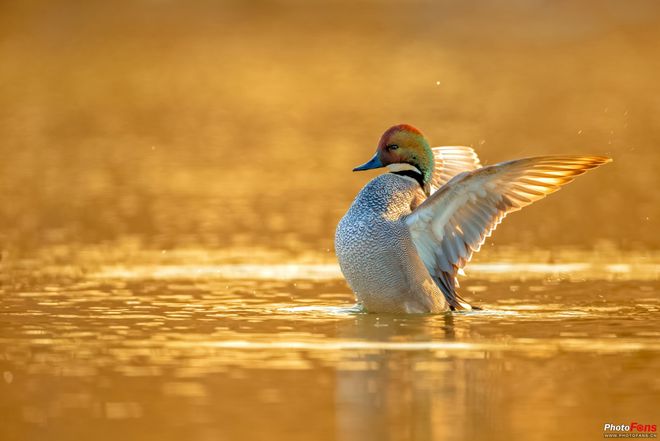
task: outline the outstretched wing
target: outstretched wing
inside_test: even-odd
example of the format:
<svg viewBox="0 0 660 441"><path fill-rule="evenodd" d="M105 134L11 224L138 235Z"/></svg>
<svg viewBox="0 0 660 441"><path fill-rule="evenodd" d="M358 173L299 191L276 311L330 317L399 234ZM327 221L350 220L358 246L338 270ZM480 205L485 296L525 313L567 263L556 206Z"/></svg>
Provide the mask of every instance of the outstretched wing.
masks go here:
<svg viewBox="0 0 660 441"><path fill-rule="evenodd" d="M457 175L414 210L405 220L410 230L414 244L427 269L437 282L453 309L471 309L455 292L456 273L468 263L474 252L478 251L485 240L508 213L518 210L558 190L563 185L589 170L611 161L611 159L603 156L545 156L509 161Z"/></svg>
<svg viewBox="0 0 660 441"><path fill-rule="evenodd" d="M432 148L435 160L435 167L431 183L431 193L435 192L452 178L458 174L465 171L471 171L481 167L479 159L476 153L471 147L457 146L445 146L443 147L436 147Z"/></svg>

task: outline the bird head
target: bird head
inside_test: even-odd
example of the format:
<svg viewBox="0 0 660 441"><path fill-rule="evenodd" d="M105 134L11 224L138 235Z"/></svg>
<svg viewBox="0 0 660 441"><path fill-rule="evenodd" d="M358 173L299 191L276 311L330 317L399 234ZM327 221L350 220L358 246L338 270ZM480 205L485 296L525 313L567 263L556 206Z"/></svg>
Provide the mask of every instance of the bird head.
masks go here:
<svg viewBox="0 0 660 441"><path fill-rule="evenodd" d="M435 164L433 153L424 135L416 128L407 124L399 124L387 129L381 137L374 155L370 161L353 169L353 171L359 171L385 167L394 172L409 170L420 174L423 186L427 186L431 180Z"/></svg>

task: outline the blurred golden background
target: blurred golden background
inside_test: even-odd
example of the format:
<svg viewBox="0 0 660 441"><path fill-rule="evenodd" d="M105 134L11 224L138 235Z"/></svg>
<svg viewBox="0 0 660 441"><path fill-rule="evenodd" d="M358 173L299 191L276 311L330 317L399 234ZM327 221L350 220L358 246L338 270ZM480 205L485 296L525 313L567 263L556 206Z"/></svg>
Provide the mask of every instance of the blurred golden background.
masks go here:
<svg viewBox="0 0 660 441"><path fill-rule="evenodd" d="M148 248L203 247L213 249L258 245L293 253L331 251L334 227L360 187L374 175L350 173L351 168L369 158L383 129L405 121L422 129L434 145L472 145L486 163L539 154L582 153L611 155L615 162L505 222L494 236L498 243L521 247L605 246L620 249L652 249L660 247L658 178L660 134L660 7L655 1L473 1L456 3L445 1L212 1L136 0L118 2L84 1L4 1L0 5L0 219L3 248L18 256L44 246L109 243L128 240Z"/></svg>
<svg viewBox="0 0 660 441"><path fill-rule="evenodd" d="M88 1L2 0L0 4L0 430L1 440L367 440L550 440L602 438L604 423L658 424L660 353L660 202L660 3L652 0L511 1L329 0L154 0ZM607 154L615 160L504 222L461 280L461 294L484 310L468 314L396 316L357 313L333 254L334 228L358 191L377 172L351 173L352 168L370 158L384 129L401 121L420 127L434 145L472 145L485 163L543 154Z"/></svg>

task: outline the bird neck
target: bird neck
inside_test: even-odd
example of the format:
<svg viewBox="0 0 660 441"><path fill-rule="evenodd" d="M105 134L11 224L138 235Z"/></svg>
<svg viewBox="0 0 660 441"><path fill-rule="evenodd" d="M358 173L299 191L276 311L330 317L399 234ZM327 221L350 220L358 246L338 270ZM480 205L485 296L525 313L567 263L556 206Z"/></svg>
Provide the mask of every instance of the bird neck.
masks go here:
<svg viewBox="0 0 660 441"><path fill-rule="evenodd" d="M414 179L428 195L427 186L424 178L424 174L415 166L411 164L405 163L397 163L395 164L389 164L387 167L391 173L401 176L405 176Z"/></svg>

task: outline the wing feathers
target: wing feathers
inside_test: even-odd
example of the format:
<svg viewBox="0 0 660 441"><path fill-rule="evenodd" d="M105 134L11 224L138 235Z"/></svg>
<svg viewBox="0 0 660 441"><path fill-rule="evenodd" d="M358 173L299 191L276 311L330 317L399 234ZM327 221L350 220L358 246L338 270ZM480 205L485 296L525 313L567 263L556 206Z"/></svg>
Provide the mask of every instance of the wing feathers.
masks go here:
<svg viewBox="0 0 660 441"><path fill-rule="evenodd" d="M455 284L454 278L458 270L465 266L507 214L518 210L558 190L578 176L612 160L602 156L553 156L530 158L506 162L477 169L480 165L472 149L465 147L444 147L434 149L437 161L443 160L446 168L450 164L450 172L439 173L435 182L447 182L412 212L406 219L414 243L426 267L435 278L453 309L468 307L453 291ZM458 167L473 167L463 169L458 172Z"/></svg>
<svg viewBox="0 0 660 441"><path fill-rule="evenodd" d="M445 147L436 147L432 149L435 159L435 170L431 181L432 193L438 189L452 178L462 172L475 170L481 167L479 159L477 155L472 148L460 146L449 146Z"/></svg>

